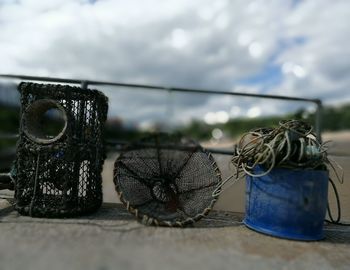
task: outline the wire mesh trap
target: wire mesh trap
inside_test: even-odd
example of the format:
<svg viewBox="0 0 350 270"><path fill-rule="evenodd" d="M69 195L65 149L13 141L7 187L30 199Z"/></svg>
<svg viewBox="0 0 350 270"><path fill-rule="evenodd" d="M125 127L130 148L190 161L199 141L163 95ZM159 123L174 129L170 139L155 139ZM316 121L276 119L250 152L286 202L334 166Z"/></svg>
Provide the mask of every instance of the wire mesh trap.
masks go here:
<svg viewBox="0 0 350 270"><path fill-rule="evenodd" d="M221 185L221 175L217 165L211 154L192 141L184 141L177 137L162 134L149 137L125 147L115 162L114 173L114 181L118 195L128 211L135 215L141 222L148 225L181 226L191 224L208 214L218 197L214 192Z"/></svg>
<svg viewBox="0 0 350 270"><path fill-rule="evenodd" d="M108 107L108 100L104 95L96 90L83 89L76 87L58 85L27 83L20 83L19 88L21 95L21 109L20 136L17 148L15 190L16 208L20 214L41 217L64 217L91 212L99 208L102 202L102 190L101 173L103 162L105 156L103 140L103 126L106 119Z"/></svg>

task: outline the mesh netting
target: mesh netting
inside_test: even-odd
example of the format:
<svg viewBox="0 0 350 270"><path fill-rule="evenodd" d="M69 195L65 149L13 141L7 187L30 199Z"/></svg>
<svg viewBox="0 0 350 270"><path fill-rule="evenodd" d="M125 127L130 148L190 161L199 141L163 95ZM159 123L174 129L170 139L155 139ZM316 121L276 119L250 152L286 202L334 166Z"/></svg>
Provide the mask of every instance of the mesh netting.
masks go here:
<svg viewBox="0 0 350 270"><path fill-rule="evenodd" d="M21 112L20 137L17 148L15 196L17 209L21 214L42 217L63 217L91 212L99 208L102 202L102 192L101 173L103 162L105 156L102 132L108 109L107 98L101 93L95 90L87 90L76 87L46 84L22 83L18 86L21 93ZM44 122L46 113L49 120ZM60 118L56 117L55 113L60 115ZM50 112L53 108L55 112Z"/></svg>
<svg viewBox="0 0 350 270"><path fill-rule="evenodd" d="M157 135L128 146L117 159L115 163L114 180L116 188L122 202L126 205L127 209L146 224L173 226L181 226L193 223L198 220L209 212L218 198L212 194L221 182L221 176L217 165L211 154L203 150L199 145L189 141L185 142L174 136Z"/></svg>

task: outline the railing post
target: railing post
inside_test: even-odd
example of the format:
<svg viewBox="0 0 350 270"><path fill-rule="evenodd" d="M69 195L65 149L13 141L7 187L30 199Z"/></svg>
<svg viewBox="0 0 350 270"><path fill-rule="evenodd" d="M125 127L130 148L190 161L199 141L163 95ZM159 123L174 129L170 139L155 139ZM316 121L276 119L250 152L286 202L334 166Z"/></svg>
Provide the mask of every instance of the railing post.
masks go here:
<svg viewBox="0 0 350 270"><path fill-rule="evenodd" d="M167 110L166 117L169 119L166 119L167 126L165 127L170 130L171 128L171 124L174 123L173 114L173 91L170 89L168 89L167 100L167 107L166 112Z"/></svg>
<svg viewBox="0 0 350 270"><path fill-rule="evenodd" d="M321 99L320 101L319 99L316 103L317 108L316 106L315 119L315 129L316 135L320 142L322 142L322 114L323 108Z"/></svg>
<svg viewBox="0 0 350 270"><path fill-rule="evenodd" d="M88 82L86 81L81 81L81 85L80 83L82 89L87 89L88 87Z"/></svg>

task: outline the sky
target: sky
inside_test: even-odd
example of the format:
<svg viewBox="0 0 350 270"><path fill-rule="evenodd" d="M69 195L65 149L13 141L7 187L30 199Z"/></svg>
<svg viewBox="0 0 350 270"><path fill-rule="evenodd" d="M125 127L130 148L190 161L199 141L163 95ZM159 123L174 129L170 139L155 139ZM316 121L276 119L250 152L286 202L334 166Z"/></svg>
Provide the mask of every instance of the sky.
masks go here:
<svg viewBox="0 0 350 270"><path fill-rule="evenodd" d="M325 104L335 105L350 101L350 5L349 0L251 0L190 0L130 0L126 1L112 0L0 0L0 73L60 77L197 88L318 98L322 99ZM185 123L194 118L202 119L208 123L226 122L230 117L254 117L287 112L302 107L312 108L307 104L244 98L229 98L225 96L211 96L162 93L100 87L110 98L110 117L118 116L146 127L154 120Z"/></svg>

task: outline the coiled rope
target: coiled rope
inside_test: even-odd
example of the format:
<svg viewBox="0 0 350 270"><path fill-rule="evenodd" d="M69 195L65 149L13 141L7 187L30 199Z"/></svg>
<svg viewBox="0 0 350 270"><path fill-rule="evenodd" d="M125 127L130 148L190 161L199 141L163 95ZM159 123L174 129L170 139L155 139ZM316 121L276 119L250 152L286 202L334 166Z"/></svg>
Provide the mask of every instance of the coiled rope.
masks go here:
<svg viewBox="0 0 350 270"><path fill-rule="evenodd" d="M275 167L281 167L295 169L326 169L325 165L331 163L327 156L327 150L326 143L321 143L313 132L312 128L308 123L297 120L285 120L280 122L278 128L262 128L256 129L244 134L236 146L235 153L231 161L235 167L237 176L241 173L255 177L260 177L266 175ZM254 168L259 165L266 170L259 174L254 173ZM340 181L343 181L340 176Z"/></svg>

